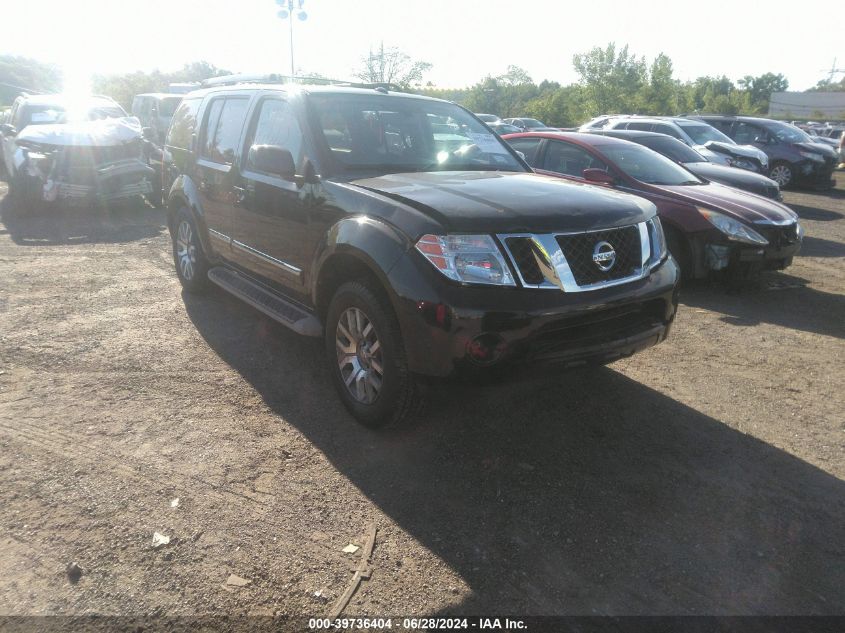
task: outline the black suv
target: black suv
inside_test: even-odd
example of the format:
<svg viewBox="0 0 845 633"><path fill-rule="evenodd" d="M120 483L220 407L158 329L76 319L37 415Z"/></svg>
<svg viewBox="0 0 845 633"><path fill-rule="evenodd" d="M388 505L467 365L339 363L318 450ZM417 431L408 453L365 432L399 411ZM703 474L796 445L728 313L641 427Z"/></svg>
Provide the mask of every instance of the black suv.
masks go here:
<svg viewBox="0 0 845 633"><path fill-rule="evenodd" d="M813 142L810 136L800 129L785 122L762 118L741 116L697 115L688 118L703 120L740 144L751 144L763 150L769 156L769 171L768 176L782 188L794 185L828 188L836 185L832 175L837 163L836 150Z"/></svg>
<svg viewBox="0 0 845 633"><path fill-rule="evenodd" d="M676 311L678 269L668 254L654 206L641 198L533 174L525 162L470 112L445 101L372 89L344 87L300 87L242 84L189 93L175 114L165 145L168 216L177 273L187 292L201 291L212 281L296 332L325 339L325 350L338 393L353 416L368 426L381 426L405 417L418 401L418 377L481 372L511 363L548 361L565 366L616 360L664 340Z"/></svg>

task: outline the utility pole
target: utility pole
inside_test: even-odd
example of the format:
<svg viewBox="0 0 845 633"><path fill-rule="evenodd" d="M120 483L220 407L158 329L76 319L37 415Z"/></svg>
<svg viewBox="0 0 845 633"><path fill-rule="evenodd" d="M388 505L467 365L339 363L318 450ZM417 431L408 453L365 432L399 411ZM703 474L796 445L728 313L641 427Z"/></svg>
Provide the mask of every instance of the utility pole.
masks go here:
<svg viewBox="0 0 845 633"><path fill-rule="evenodd" d="M294 16L296 12L296 17L301 21L307 20L307 14L303 9L304 0L276 0L276 2L281 8L277 14L279 18L289 20L290 61L291 71L291 82L295 77L294 48L293 26Z"/></svg>

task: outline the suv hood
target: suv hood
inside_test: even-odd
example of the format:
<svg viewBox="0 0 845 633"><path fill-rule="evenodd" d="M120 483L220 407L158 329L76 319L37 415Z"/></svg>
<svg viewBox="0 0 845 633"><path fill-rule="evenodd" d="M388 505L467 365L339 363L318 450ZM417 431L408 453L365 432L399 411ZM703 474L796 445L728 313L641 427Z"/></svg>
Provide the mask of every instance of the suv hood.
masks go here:
<svg viewBox="0 0 845 633"><path fill-rule="evenodd" d="M531 173L466 171L462 172L431 172L391 174L352 181L348 184L364 188L413 207L428 215L441 224L447 231L480 233L585 231L634 224L655 216L655 206L645 199L598 186L587 185Z"/></svg>
<svg viewBox="0 0 845 633"><path fill-rule="evenodd" d="M676 186L661 186L656 188L669 192L694 204L701 205L718 212L726 214L746 223L771 222L779 223L797 219L797 215L783 204L742 190L712 182L704 185Z"/></svg>

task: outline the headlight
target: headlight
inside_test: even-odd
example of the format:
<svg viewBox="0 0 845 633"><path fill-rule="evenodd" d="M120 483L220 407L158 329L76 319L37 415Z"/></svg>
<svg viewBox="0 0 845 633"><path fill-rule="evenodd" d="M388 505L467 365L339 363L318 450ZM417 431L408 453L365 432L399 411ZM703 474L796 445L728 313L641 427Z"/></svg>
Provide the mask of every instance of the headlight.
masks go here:
<svg viewBox="0 0 845 633"><path fill-rule="evenodd" d="M436 268L447 277L456 281L470 283L515 286L515 282L499 249L492 237L488 235L460 235L454 234L441 236L428 234L421 237L416 245L416 249Z"/></svg>
<svg viewBox="0 0 845 633"><path fill-rule="evenodd" d="M721 214L704 208L698 207L698 211L711 223L720 231L726 235L729 239L749 244L760 245L768 245L768 240L748 226L727 216Z"/></svg>
<svg viewBox="0 0 845 633"><path fill-rule="evenodd" d="M799 154L804 158L817 162L824 162L824 158L819 154L813 153L814 152L799 151Z"/></svg>
<svg viewBox="0 0 845 633"><path fill-rule="evenodd" d="M651 243L651 254L649 262L649 267L653 267L663 261L667 256L667 245L661 223L658 217L656 216L647 222L648 230Z"/></svg>

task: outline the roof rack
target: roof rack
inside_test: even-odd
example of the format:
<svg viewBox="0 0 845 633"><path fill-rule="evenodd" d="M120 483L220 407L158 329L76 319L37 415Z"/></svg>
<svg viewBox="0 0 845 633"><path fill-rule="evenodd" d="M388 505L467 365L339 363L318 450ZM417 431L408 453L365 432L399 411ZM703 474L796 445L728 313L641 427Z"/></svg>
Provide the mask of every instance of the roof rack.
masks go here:
<svg viewBox="0 0 845 633"><path fill-rule="evenodd" d="M388 82L356 82L345 80L338 80L322 77L294 76L271 73L269 74L236 74L210 78L202 81L199 86L203 88L226 86L249 83L291 84L328 85L340 86L401 92L403 88Z"/></svg>

